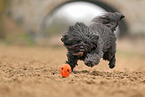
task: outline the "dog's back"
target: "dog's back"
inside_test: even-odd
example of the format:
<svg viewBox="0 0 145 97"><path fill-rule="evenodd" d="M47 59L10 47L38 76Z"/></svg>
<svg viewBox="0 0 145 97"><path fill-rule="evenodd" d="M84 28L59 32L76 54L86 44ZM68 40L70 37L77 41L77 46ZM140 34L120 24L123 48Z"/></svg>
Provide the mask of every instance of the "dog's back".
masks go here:
<svg viewBox="0 0 145 97"><path fill-rule="evenodd" d="M121 14L117 12L113 13L111 13L109 12L102 16L94 18L92 21L92 23L89 27L89 29L90 29L99 36L98 44L105 47L103 47L105 53L106 50L107 52L108 47L109 49L111 45L115 45L116 37L114 33L115 30L118 25L118 23L124 16Z"/></svg>

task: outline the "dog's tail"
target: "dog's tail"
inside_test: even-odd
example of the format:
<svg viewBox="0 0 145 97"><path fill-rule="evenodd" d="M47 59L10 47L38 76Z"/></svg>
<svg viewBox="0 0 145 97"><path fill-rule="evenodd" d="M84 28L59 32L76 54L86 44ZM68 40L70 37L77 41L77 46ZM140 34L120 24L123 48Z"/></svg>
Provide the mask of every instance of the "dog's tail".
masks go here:
<svg viewBox="0 0 145 97"><path fill-rule="evenodd" d="M92 20L94 22L101 23L105 25L111 29L112 31L116 30L116 28L121 20L125 17L123 14L117 12L111 13L113 12L109 12L105 14L105 15L97 17Z"/></svg>

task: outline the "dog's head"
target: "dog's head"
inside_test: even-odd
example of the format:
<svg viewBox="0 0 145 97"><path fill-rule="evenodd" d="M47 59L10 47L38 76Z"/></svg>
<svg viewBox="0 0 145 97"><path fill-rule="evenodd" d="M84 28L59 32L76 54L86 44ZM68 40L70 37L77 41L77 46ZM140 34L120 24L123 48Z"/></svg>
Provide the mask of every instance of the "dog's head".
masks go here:
<svg viewBox="0 0 145 97"><path fill-rule="evenodd" d="M90 30L85 24L81 23L77 23L73 26L70 26L67 32L67 33L64 34L61 39L64 44L64 45L68 50L71 54L78 56L82 56L86 53L91 51L91 50L96 48L97 46L97 42L99 37L94 33L91 31Z"/></svg>
<svg viewBox="0 0 145 97"><path fill-rule="evenodd" d="M117 12L111 13L113 12L109 12L105 14L105 15L97 17L92 20L94 22L100 22L108 27L113 31L115 30L119 23L125 16L122 14Z"/></svg>

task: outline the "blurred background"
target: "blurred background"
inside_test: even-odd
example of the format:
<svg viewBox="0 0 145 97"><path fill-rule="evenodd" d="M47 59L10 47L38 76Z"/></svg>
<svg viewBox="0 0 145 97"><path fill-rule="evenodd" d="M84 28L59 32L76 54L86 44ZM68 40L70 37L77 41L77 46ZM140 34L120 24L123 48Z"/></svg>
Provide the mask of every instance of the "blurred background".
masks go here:
<svg viewBox="0 0 145 97"><path fill-rule="evenodd" d="M17 45L38 45L49 46L51 45L62 46L62 44L60 40L61 35L66 31L68 27L78 21L83 22L87 25L89 25L92 19L97 16L104 14L106 12L115 12L117 11L122 13L126 16L124 20L122 21L121 22L116 32L115 33L119 40L124 39L126 40L121 44L127 43L129 39L130 40L132 45L144 50L145 32L145 14L144 10L145 6L145 0L0 0L0 44ZM142 44L139 47L138 44ZM125 45L128 46L128 44Z"/></svg>
<svg viewBox="0 0 145 97"><path fill-rule="evenodd" d="M75 97L96 97L96 95L99 97L145 97L145 39L145 0L0 0L0 97L59 97L63 96L64 97L68 96ZM108 62L101 60L98 66L91 68L85 66L83 62L79 61L78 64L79 64L75 69L76 73L72 73L68 78L62 78L59 72L62 65L67 59L66 55L67 51L60 40L62 35L66 32L69 26L74 25L75 22L82 22L89 26L91 21L94 17L99 16L107 12L116 12L116 11L121 13L125 15L125 19L121 21L115 33L118 39L117 38L116 66L113 70L108 68Z"/></svg>

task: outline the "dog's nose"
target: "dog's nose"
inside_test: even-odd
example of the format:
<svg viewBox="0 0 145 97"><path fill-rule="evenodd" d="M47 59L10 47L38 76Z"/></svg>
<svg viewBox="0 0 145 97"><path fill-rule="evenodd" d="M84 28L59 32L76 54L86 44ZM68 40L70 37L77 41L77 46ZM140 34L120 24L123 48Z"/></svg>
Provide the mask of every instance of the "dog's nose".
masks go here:
<svg viewBox="0 0 145 97"><path fill-rule="evenodd" d="M80 46L80 51L84 52L82 51L84 51L84 46Z"/></svg>
<svg viewBox="0 0 145 97"><path fill-rule="evenodd" d="M84 47L82 46L80 46L80 49L84 49Z"/></svg>

